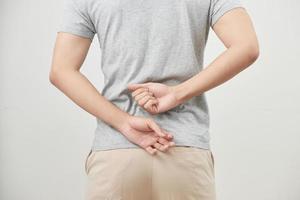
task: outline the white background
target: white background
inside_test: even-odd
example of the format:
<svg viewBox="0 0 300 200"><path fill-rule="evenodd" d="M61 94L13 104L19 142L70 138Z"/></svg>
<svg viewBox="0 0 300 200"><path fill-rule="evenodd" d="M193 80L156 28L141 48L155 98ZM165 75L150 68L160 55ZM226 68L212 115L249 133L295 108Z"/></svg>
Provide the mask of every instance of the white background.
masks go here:
<svg viewBox="0 0 300 200"><path fill-rule="evenodd" d="M96 127L96 119L76 105L50 83L48 77L56 31L61 15L62 1L56 0L47 1L31 0L24 1L8 0L1 0L0 5L0 133L0 200L83 200L85 182L84 161L92 143L93 132ZM211 118L211 144L215 159L215 168L217 188L218 200L300 200L300 194L300 127L300 66L298 61L300 54L299 44L300 27L299 0L289 0L283 1L275 0L243 0L254 23L260 43L260 57L254 64L227 82L207 92L208 101ZM100 68L100 52L96 36L82 70L82 71L99 90L103 87L103 78ZM207 45L205 60L206 65L225 49L212 30Z"/></svg>

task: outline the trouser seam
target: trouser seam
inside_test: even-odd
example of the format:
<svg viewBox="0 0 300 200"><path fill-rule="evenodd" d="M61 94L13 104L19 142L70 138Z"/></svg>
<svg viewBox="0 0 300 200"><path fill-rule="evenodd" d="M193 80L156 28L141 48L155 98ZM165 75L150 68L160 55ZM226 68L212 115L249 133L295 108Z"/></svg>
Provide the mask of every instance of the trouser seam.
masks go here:
<svg viewBox="0 0 300 200"><path fill-rule="evenodd" d="M153 200L153 169L154 163L153 165L154 160L153 162L153 157L151 157L151 195L150 199Z"/></svg>

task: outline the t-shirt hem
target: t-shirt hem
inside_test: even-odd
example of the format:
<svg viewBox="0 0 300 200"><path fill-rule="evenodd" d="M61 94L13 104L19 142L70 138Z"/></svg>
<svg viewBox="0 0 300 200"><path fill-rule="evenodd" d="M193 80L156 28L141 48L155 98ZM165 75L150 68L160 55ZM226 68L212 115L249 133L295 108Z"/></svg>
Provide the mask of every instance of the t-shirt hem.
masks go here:
<svg viewBox="0 0 300 200"><path fill-rule="evenodd" d="M79 36L90 39L91 40L93 40L95 34L93 33L89 33L84 31L73 29L68 28L64 27L66 28L62 28L57 31L58 33L61 32L68 33Z"/></svg>
<svg viewBox="0 0 300 200"><path fill-rule="evenodd" d="M106 150L123 149L133 149L142 148L132 143L130 144L111 144L108 146L101 146L93 145L91 148L92 151L101 151ZM209 143L201 142L198 141L197 143L187 142L179 142L175 143L175 146L186 146L198 148L210 150L210 145Z"/></svg>

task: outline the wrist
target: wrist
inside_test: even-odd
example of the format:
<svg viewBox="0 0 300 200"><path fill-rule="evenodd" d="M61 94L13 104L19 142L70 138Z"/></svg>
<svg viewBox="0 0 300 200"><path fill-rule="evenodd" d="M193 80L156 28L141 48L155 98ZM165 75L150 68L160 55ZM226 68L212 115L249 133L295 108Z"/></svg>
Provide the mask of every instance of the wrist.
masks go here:
<svg viewBox="0 0 300 200"><path fill-rule="evenodd" d="M172 91L174 96L176 100L176 104L178 105L183 103L187 100L188 100L189 96L188 98L188 91L183 84L177 84L179 85L171 86L171 91Z"/></svg>
<svg viewBox="0 0 300 200"><path fill-rule="evenodd" d="M114 119L112 124L111 124L113 128L114 128L120 132L123 133L123 132L126 128L127 124L128 126L128 121L131 116L130 114L122 111L120 114L116 115L115 119Z"/></svg>

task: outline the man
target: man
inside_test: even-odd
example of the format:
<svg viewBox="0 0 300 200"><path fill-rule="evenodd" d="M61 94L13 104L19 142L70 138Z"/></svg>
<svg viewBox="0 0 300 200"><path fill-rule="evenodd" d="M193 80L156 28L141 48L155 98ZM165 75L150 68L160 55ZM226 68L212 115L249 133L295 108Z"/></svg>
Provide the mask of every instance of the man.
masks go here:
<svg viewBox="0 0 300 200"><path fill-rule="evenodd" d="M50 81L80 107L96 117L97 125L93 146L86 159L86 170L88 177L86 200L111 199L152 199L156 200L183 199L215 200L214 164L209 142L209 113L204 92L215 87L228 80L250 65L257 59L259 52L258 43L253 26L244 6L237 0L65 0L64 16L57 36L50 75ZM101 65L105 77L103 90L99 93L96 89L80 71L91 43L96 33L102 50ZM203 70L203 55L210 27L214 30L227 49Z"/></svg>

